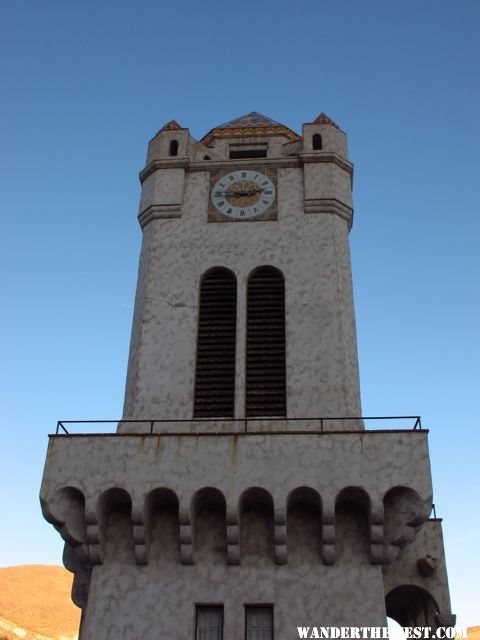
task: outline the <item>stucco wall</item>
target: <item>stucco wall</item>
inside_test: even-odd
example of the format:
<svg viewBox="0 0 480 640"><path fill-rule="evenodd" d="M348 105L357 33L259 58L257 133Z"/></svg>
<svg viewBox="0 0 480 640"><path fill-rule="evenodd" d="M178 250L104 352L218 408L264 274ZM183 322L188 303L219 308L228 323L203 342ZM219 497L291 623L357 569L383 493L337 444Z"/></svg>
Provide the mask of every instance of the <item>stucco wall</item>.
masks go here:
<svg viewBox="0 0 480 640"><path fill-rule="evenodd" d="M276 510L285 510L288 493L301 486L312 487L320 493L324 510L331 510L339 493L347 487L359 487L368 494L371 504L378 510L386 493L394 487L411 487L426 505L428 515L431 499L431 480L426 431L368 432L353 433L234 435L150 435L60 436L51 438L47 455L47 462L40 495L48 503L62 487L77 487L86 498L86 511L96 511L98 498L105 491L114 487L124 488L131 497L134 509L143 511L145 496L156 487L167 487L176 493L182 508L189 510L193 495L203 487L216 487L225 497L228 508L236 509L242 492L251 487L261 487L272 495Z"/></svg>
<svg viewBox="0 0 480 640"><path fill-rule="evenodd" d="M385 623L384 590L406 582L431 586L442 608L449 606L443 568L435 579L419 577L415 561L424 554L441 552L441 537L436 536L432 546L420 525L428 516L431 500L431 484L426 431L382 432L238 435L165 435L59 436L51 439L41 494L45 515L58 527L64 537L90 554L94 563L82 638L121 638L193 637L195 604L222 603L225 607L225 638L243 637L244 604L275 603L275 638L290 638L298 625L381 625ZM262 531L250 532L254 550L243 532L244 497L255 486L272 498L268 522L271 527L271 551L261 549ZM225 531L218 547L214 523L202 535L197 497L202 487L209 487L226 498L222 522ZM168 517L158 520L148 511L149 499L160 486L178 497L177 536L173 542L158 539L159 532L168 530ZM288 514L291 495L302 486L319 496L315 534L308 530L312 521L293 525ZM419 500L401 503L392 523L384 528L384 499L394 490L412 490ZM356 498L352 488L356 488L364 507L360 521L338 505L343 494L347 505ZM114 488L127 498L116 511L105 511L105 496ZM85 503L66 504L73 487L84 497ZM384 588L382 563L394 563L386 570L387 584ZM83 511L86 526L82 529L78 510ZM239 550L238 559L231 549L236 546Z"/></svg>
<svg viewBox="0 0 480 640"><path fill-rule="evenodd" d="M274 637L278 640L293 640L298 637L296 627L310 625L362 625L383 626L386 622L381 568L370 565L357 565L328 567L321 565L314 567L303 565L293 572L287 567L225 567L203 566L181 567L179 572L176 565L170 570L152 565L139 568L117 563L108 567L95 567L92 579L88 607L81 640L139 640L158 640L158 638L191 639L195 638L195 604L224 604L224 639L241 640L245 637L245 604L274 603Z"/></svg>
<svg viewBox="0 0 480 640"><path fill-rule="evenodd" d="M135 303L143 308L135 317L132 346L126 393L124 417L192 418L199 285L202 274L212 266L226 266L236 274L238 282L236 388L236 417L244 416L246 285L250 271L261 265L270 264L283 271L286 282L287 402L288 416L295 417L334 415L360 415L359 384L347 221L334 214L304 214L303 168L278 168L278 222L206 223L209 192L209 174L205 170L186 173L184 201L180 218L154 220L144 227L144 248L142 253L141 290Z"/></svg>

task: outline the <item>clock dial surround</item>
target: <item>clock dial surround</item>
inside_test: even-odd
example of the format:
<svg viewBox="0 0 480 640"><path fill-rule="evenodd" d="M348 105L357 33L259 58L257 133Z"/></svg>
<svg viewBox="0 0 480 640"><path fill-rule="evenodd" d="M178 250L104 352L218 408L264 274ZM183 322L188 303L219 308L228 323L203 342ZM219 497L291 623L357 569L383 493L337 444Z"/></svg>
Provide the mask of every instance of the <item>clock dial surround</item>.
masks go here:
<svg viewBox="0 0 480 640"><path fill-rule="evenodd" d="M209 221L214 222L232 221L277 220L276 198L277 194L277 186L276 171L266 167L256 169L248 168L237 168L227 173L221 170L211 175L209 203Z"/></svg>

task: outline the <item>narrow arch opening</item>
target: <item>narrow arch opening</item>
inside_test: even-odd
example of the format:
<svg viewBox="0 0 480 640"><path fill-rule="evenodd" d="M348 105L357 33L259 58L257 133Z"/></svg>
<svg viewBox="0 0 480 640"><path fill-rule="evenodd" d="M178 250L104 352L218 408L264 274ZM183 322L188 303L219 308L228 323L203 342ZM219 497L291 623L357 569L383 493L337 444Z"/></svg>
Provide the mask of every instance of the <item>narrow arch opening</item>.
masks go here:
<svg viewBox="0 0 480 640"><path fill-rule="evenodd" d="M286 361L285 326L285 286L283 274L276 268L269 266L263 266L254 270L249 279L247 293L247 331L246 354L246 416L286 416Z"/></svg>
<svg viewBox="0 0 480 640"><path fill-rule="evenodd" d="M165 488L160 488L152 491L147 497L146 505L147 517L151 533L150 546L150 561L158 564L162 566L167 565L173 565L177 563L179 558L179 505L178 498L174 492Z"/></svg>
<svg viewBox="0 0 480 640"><path fill-rule="evenodd" d="M412 626L436 627L436 616L438 612L438 607L435 601L428 591L414 585L402 585L395 588L387 594L385 601L387 617L394 620L403 627Z"/></svg>
<svg viewBox="0 0 480 640"><path fill-rule="evenodd" d="M112 488L103 493L100 497L98 507L105 553L104 560L105 564L122 562L129 564L134 562L134 550L133 533L131 513L132 507L131 497L127 491L119 488Z"/></svg>
<svg viewBox="0 0 480 640"><path fill-rule="evenodd" d="M178 141L176 140L171 140L169 146L169 156L177 156L178 154Z"/></svg>
<svg viewBox="0 0 480 640"><path fill-rule="evenodd" d="M244 492L240 499L240 544L242 564L257 566L261 564L268 564L273 561L274 543L274 512L272 496L265 490L261 488L251 488Z"/></svg>
<svg viewBox="0 0 480 640"><path fill-rule="evenodd" d="M336 548L336 554L339 564L347 564L352 565L369 563L369 526L368 522L370 506L370 500L368 494L362 489L358 487L347 487L341 491L337 497L335 506Z"/></svg>
<svg viewBox="0 0 480 640"><path fill-rule="evenodd" d="M313 150L322 150L323 146L322 142L322 138L320 134L317 133L313 135L312 140L312 146Z"/></svg>
<svg viewBox="0 0 480 640"><path fill-rule="evenodd" d="M287 544L289 564L304 564L308 565L317 564L321 561L321 540L322 536L321 515L321 500L317 491L308 487L300 487L289 494L287 502Z"/></svg>
<svg viewBox="0 0 480 640"><path fill-rule="evenodd" d="M226 532L226 505L225 496L217 489L209 487L199 490L193 498L195 562L199 563L224 565L226 561L227 539Z"/></svg>
<svg viewBox="0 0 480 640"><path fill-rule="evenodd" d="M196 374L194 404L194 417L234 417L235 374L236 322L237 288L235 276L230 270L220 267L214 267L203 276L200 287L200 297L197 348Z"/></svg>

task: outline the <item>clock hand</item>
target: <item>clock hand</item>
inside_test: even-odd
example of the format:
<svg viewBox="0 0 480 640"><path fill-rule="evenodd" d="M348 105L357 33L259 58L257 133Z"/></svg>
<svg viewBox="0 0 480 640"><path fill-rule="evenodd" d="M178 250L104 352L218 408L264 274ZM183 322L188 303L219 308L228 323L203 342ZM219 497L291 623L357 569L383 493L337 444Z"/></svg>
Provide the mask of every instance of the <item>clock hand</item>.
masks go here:
<svg viewBox="0 0 480 640"><path fill-rule="evenodd" d="M254 188L256 189L242 190L236 191L229 194L238 197L244 196L247 197L253 195L256 193L260 193L264 191L264 189L258 188Z"/></svg>
<svg viewBox="0 0 480 640"><path fill-rule="evenodd" d="M250 189L249 191L245 191L242 195L249 196L253 195L257 193L261 193L265 190L261 188L256 188L254 189Z"/></svg>
<svg viewBox="0 0 480 640"><path fill-rule="evenodd" d="M223 196L244 197L253 195L256 193L261 193L265 190L261 188L256 188L254 189L230 191L232 190L220 191L214 192L218 195Z"/></svg>
<svg viewBox="0 0 480 640"><path fill-rule="evenodd" d="M215 191L216 195L227 196L231 196L238 197L252 194L255 191L239 190L234 191L232 190L227 190L225 191Z"/></svg>

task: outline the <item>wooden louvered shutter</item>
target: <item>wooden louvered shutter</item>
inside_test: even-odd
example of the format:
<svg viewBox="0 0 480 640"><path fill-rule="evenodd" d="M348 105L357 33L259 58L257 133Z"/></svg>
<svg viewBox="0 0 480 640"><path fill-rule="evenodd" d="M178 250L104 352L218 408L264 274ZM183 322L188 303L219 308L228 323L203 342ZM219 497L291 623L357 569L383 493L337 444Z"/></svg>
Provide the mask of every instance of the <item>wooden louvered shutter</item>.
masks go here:
<svg viewBox="0 0 480 640"><path fill-rule="evenodd" d="M247 296L247 334L246 357L246 416L286 416L286 380L285 313L285 288L283 274L273 267L260 267L254 271L249 280Z"/></svg>
<svg viewBox="0 0 480 640"><path fill-rule="evenodd" d="M213 268L202 278L200 297L194 411L194 417L234 417L235 375L236 319L236 308L237 296L235 275L226 268Z"/></svg>

